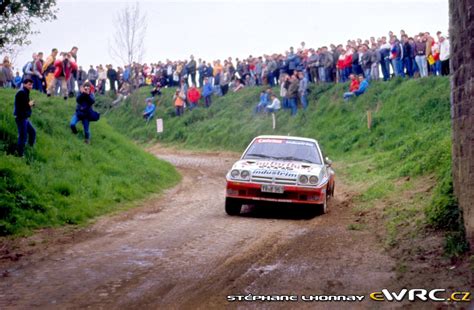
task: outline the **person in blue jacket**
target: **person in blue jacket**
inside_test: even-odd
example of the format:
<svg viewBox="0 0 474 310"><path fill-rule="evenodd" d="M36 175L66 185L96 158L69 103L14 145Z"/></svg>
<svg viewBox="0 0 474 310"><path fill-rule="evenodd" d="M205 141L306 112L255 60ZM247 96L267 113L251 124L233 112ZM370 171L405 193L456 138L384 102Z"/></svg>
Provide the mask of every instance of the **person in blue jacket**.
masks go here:
<svg viewBox="0 0 474 310"><path fill-rule="evenodd" d="M86 81L80 89L80 93L76 99L77 104L76 107L76 111L72 118L70 123L70 127L73 133L77 134L76 124L80 121L82 122L84 130L85 142L86 144L90 144L90 136L89 125L90 121L96 121L100 118L100 114L94 111L93 111L92 107L95 102L95 98L93 93L91 90L91 85L89 81Z"/></svg>
<svg viewBox="0 0 474 310"><path fill-rule="evenodd" d="M153 118L156 107L154 103L153 105L153 99L151 98L146 98L146 100L145 100L147 104L143 113L143 118L148 122Z"/></svg>
<svg viewBox="0 0 474 310"><path fill-rule="evenodd" d="M347 101L350 98L355 96L359 96L363 94L367 89L369 85L368 81L364 77L363 75L359 75L359 80L360 84L359 85L359 89L355 91L351 92L344 93L343 99Z"/></svg>
<svg viewBox="0 0 474 310"><path fill-rule="evenodd" d="M267 105L268 105L269 101L269 94L271 90L269 87L270 91L266 90L268 91L262 90L260 93L260 100L254 110L254 115L261 112L264 112Z"/></svg>
<svg viewBox="0 0 474 310"><path fill-rule="evenodd" d="M204 79L204 83L202 91L202 96L204 97L205 101L205 107L208 108L209 108L212 102L211 103L211 98L213 91L213 87L208 77L205 77Z"/></svg>

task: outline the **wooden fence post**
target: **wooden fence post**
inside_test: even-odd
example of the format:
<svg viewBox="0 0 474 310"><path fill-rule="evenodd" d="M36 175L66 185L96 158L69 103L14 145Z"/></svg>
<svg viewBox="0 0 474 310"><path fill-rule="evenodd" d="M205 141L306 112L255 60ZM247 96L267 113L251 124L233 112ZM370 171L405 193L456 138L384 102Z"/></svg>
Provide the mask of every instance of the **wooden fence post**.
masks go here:
<svg viewBox="0 0 474 310"><path fill-rule="evenodd" d="M372 119L371 111L369 109L367 112L367 125L369 130L371 129Z"/></svg>

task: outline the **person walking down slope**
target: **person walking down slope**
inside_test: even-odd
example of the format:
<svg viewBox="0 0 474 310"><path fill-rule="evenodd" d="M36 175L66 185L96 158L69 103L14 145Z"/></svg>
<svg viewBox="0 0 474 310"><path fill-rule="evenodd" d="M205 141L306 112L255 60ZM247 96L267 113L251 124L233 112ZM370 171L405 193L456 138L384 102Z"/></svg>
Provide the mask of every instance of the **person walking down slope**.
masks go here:
<svg viewBox="0 0 474 310"><path fill-rule="evenodd" d="M72 118L70 123L70 127L73 133L76 134L78 133L76 125L80 120L82 122L84 130L85 143L90 145L90 136L89 125L91 121L98 121L101 115L93 110L92 107L95 102L95 97L91 90L91 85L89 81L86 81L80 89L80 93L76 99L77 103L76 107L76 111Z"/></svg>
<svg viewBox="0 0 474 310"><path fill-rule="evenodd" d="M19 158L24 156L24 149L27 141L30 146L33 147L35 143L36 139L36 131L30 122L29 119L32 113L31 107L35 104L33 100L30 100L29 96L30 92L33 87L33 80L29 78L24 79L22 88L17 92L15 96L14 107L14 111L15 121L17 126L18 132L18 138L17 149Z"/></svg>

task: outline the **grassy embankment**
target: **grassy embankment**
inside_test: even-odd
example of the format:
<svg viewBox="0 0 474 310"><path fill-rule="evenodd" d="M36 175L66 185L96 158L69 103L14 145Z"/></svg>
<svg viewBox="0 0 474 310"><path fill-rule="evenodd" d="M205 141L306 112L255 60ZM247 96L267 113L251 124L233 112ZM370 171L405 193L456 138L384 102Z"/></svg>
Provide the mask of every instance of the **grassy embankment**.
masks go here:
<svg viewBox="0 0 474 310"><path fill-rule="evenodd" d="M31 119L37 131L37 143L33 149L27 146L25 158L14 157L17 136L16 127L12 113L15 91L0 89L0 235L29 233L34 228L50 227L68 224L78 224L96 216L131 206L137 200L159 192L177 183L180 177L174 168L169 164L158 160L135 145L125 137L118 133L102 119L98 122L91 123L91 145L86 145L83 141L82 124L77 124L80 132L77 136L72 135L68 123L75 109L75 101L50 98L33 91L31 96L37 103Z"/></svg>
<svg viewBox="0 0 474 310"><path fill-rule="evenodd" d="M271 116L252 116L252 110L258 101L260 88L248 89L220 98L214 98L211 109L199 108L179 118L175 118L171 98L173 90L165 88L155 116L164 119L164 133L156 134L154 123L145 124L140 117L149 89L142 89L119 107L114 109L106 116L110 124L125 135L142 143L158 141L195 149L229 150L241 152L254 136L264 134L298 135L317 139L328 156L335 161L339 176L344 177L345 181L360 188L361 192L356 199L358 211L366 212L376 207L381 200L396 197L399 193L413 189L422 176L432 176L437 179L435 189L419 195L407 203L396 204L383 210L386 225L388 246L396 245L400 237L400 231L412 225L414 232L428 228L443 229L447 232L445 248L448 254L456 255L465 249L457 204L452 194L450 106L449 99L449 80L445 78L429 78L416 80L403 81L398 79L385 83L373 83L366 94L347 103L341 99L347 85L312 86L308 111L298 111L297 117L290 117L287 110L277 114L277 129L273 131ZM371 129L367 129L367 113L370 109L372 113ZM359 229L359 223L349 229Z"/></svg>

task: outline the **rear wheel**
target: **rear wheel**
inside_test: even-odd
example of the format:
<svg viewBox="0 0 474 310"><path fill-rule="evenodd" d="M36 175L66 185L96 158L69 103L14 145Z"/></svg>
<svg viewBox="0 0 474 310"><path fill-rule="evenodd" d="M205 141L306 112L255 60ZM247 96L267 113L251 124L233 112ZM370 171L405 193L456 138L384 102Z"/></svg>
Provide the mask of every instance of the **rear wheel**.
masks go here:
<svg viewBox="0 0 474 310"><path fill-rule="evenodd" d="M228 198L226 198L225 205L225 210L228 215L239 215L241 210L242 204L238 199Z"/></svg>

